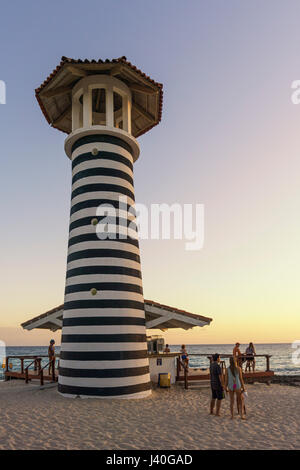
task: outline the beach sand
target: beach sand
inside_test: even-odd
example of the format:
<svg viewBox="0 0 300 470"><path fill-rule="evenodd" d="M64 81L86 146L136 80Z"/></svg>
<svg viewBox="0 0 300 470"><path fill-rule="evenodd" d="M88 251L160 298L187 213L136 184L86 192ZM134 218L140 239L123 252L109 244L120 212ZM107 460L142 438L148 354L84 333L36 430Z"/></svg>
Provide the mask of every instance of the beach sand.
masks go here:
<svg viewBox="0 0 300 470"><path fill-rule="evenodd" d="M210 416L208 412L210 397L209 388L185 390L177 384L170 389L155 389L150 398L139 400L68 399L58 395L56 387L42 389L16 381L7 383L0 383L0 449L120 449L129 450L138 449L169 450L180 449L184 450L201 449L300 449L300 388L288 386L274 385L269 386L262 384L248 385L247 421L243 421L237 416L232 422L229 410L229 399L223 400L222 417Z"/></svg>

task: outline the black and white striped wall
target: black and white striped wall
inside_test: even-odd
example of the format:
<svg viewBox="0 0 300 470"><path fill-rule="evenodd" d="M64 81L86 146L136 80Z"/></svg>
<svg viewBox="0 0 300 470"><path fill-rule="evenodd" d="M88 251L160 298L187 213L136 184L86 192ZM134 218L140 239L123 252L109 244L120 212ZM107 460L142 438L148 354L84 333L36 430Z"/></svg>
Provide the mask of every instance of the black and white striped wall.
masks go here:
<svg viewBox="0 0 300 470"><path fill-rule="evenodd" d="M118 213L117 225L121 228L135 217L128 211L134 203L133 168L133 149L120 135L95 134L79 136L72 144L72 192L66 281L58 389L60 393L70 396L113 398L140 398L148 396L151 392L147 349L143 292L138 240L131 238L113 240L109 239L99 239L96 232L95 219L99 220L97 209L100 204L107 203L117 208L120 196L127 196L127 202Z"/></svg>

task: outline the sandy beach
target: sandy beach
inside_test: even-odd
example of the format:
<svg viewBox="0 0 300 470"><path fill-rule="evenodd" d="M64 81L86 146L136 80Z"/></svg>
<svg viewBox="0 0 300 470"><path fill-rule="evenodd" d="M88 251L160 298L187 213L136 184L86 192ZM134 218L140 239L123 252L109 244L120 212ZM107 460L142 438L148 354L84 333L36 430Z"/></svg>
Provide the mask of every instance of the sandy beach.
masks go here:
<svg viewBox="0 0 300 470"><path fill-rule="evenodd" d="M209 388L184 390L181 386L175 386L170 389L155 389L150 398L141 400L66 399L58 394L56 387L40 389L15 380L9 383L0 383L0 398L1 402L0 421L0 449L122 449L126 450L141 449L181 449L185 450L202 449L300 449L300 388L290 386L257 384L248 386L247 421L242 421L237 415L234 421L230 420L229 399L223 400L222 418L208 415L210 395Z"/></svg>

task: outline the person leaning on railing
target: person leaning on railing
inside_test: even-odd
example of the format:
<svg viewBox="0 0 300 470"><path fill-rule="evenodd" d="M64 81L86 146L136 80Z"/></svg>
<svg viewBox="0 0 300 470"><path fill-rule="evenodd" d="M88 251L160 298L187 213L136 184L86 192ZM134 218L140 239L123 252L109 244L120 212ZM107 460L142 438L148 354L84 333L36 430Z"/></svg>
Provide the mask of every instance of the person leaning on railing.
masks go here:
<svg viewBox="0 0 300 470"><path fill-rule="evenodd" d="M241 353L240 348L240 344L238 341L235 345L235 346L233 349L233 356L236 361L238 366L242 368L243 367L243 363L245 360L244 355Z"/></svg>
<svg viewBox="0 0 300 470"><path fill-rule="evenodd" d="M247 362L246 363L245 373L249 368L249 373L251 370L251 363L252 365L252 369L254 373L255 367L255 357L254 357L256 353L255 348L252 342L250 342L245 352Z"/></svg>
<svg viewBox="0 0 300 470"><path fill-rule="evenodd" d="M180 355L181 361L185 364L186 368L188 368L189 362L188 354L186 348L186 346L184 345L181 346Z"/></svg>
<svg viewBox="0 0 300 470"><path fill-rule="evenodd" d="M49 375L51 375L52 370L54 374L55 370L55 343L54 339L51 339L50 342L48 349L49 368Z"/></svg>

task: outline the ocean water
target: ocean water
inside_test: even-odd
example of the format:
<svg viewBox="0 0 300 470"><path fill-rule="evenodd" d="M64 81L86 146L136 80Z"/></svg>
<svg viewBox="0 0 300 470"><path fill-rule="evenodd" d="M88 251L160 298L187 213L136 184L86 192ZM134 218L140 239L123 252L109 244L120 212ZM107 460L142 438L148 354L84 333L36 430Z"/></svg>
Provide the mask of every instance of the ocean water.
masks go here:
<svg viewBox="0 0 300 470"><path fill-rule="evenodd" d="M292 348L292 344L255 344L257 354L268 354L272 356L270 360L270 367L275 373L283 375L300 375L300 352L299 355L298 364L294 364L292 355L296 350ZM185 345L189 354L205 354L209 355L214 353L225 354L232 354L233 345L198 345ZM33 355L47 355L48 346L34 347L6 347L6 356ZM190 367L201 367L205 368L209 366L209 361L206 356L190 356ZM265 370L266 366L266 362L265 358L256 358L256 370ZM20 365L20 361L13 359L9 359L14 369L19 369ZM171 352L179 352L181 345L170 345ZM243 353L248 345L243 344L239 347ZM3 369L0 367L0 379L3 378ZM43 358L43 365L47 365L48 359ZM59 354L61 348L56 346L56 353ZM32 360L27 360L28 365Z"/></svg>

